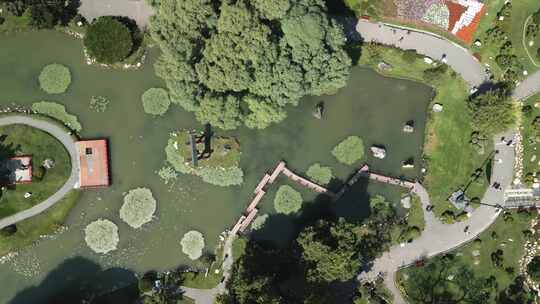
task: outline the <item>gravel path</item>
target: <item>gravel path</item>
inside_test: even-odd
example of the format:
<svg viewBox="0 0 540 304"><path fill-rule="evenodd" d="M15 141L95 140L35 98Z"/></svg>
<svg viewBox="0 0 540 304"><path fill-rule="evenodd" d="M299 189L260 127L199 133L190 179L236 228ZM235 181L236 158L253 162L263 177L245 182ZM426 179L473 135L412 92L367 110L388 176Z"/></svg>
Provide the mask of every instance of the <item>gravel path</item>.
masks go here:
<svg viewBox="0 0 540 304"><path fill-rule="evenodd" d="M149 19L153 12L152 8L147 4L145 0L81 0L81 5L79 9L79 13L89 20L89 21L101 16L109 15L118 16L123 16L128 17L136 21L139 27L143 28L148 25Z"/></svg>
<svg viewBox="0 0 540 304"><path fill-rule="evenodd" d="M62 143L70 155L72 168L70 176L64 185L55 193L44 201L28 209L22 211L10 216L0 219L0 229L31 217L41 213L59 201L70 191L78 185L80 167L78 155L75 144L75 140L66 130L66 129L50 122L22 115L0 117L0 126L4 126L14 124L21 124L30 126L39 129L48 133L54 137Z"/></svg>

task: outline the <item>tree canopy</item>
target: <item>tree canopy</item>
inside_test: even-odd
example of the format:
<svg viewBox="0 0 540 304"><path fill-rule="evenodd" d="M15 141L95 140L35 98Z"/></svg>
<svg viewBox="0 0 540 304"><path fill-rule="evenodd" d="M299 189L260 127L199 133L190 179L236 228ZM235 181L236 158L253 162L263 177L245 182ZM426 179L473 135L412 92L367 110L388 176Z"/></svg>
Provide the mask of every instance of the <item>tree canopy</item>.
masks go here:
<svg viewBox="0 0 540 304"><path fill-rule="evenodd" d="M341 219L335 223L324 221L319 221L316 225L308 227L301 233L297 239L298 244L302 249L302 261L306 264L308 280L319 282L347 281L353 278L358 272L361 265L358 254L358 248L359 240L353 230L354 226Z"/></svg>
<svg viewBox="0 0 540 304"><path fill-rule="evenodd" d="M84 45L87 49L90 56L101 63L110 64L124 60L131 52L133 47L133 39L129 28L112 16L102 16L92 22L88 28L84 40Z"/></svg>
<svg viewBox="0 0 540 304"><path fill-rule="evenodd" d="M531 278L538 282L540 282L540 256L535 256L527 266L527 271Z"/></svg>
<svg viewBox="0 0 540 304"><path fill-rule="evenodd" d="M470 98L468 106L471 116L471 123L474 129L487 135L492 135L506 130L515 123L516 117L516 112L509 93L509 88L502 86L504 87L495 88L486 92Z"/></svg>
<svg viewBox="0 0 540 304"><path fill-rule="evenodd" d="M341 26L327 15L327 9L323 0L257 0L221 1L217 4L210 0L162 0L153 2L156 12L151 20L150 31L163 52L156 65L156 73L165 80L172 102L180 105L189 111L194 111L198 120L225 129L233 129L243 124L251 128L263 128L286 118L285 105L297 105L300 98L306 95L332 94L345 85L349 76L351 61L344 49L345 39Z"/></svg>
<svg viewBox="0 0 540 304"><path fill-rule="evenodd" d="M169 107L170 103L169 97L167 91L161 88L150 88L144 92L141 98L143 104L143 108L146 113L154 115L162 115L166 113Z"/></svg>

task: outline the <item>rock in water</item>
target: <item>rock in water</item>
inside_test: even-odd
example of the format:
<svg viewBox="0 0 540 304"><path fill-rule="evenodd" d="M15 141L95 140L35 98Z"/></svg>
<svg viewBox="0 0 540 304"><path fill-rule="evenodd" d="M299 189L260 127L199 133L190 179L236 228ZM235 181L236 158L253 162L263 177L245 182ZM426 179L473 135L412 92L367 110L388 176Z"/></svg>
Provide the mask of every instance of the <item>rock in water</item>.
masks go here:
<svg viewBox="0 0 540 304"><path fill-rule="evenodd" d="M402 162L402 168L406 168L404 169L410 168L414 168L414 159L412 158L410 158Z"/></svg>
<svg viewBox="0 0 540 304"><path fill-rule="evenodd" d="M405 133L410 133L414 132L414 121L408 121L404 126L402 130Z"/></svg>
<svg viewBox="0 0 540 304"><path fill-rule="evenodd" d="M316 106L312 113L314 117L318 119L322 119L322 117L324 113L324 104L323 102L319 102Z"/></svg>
<svg viewBox="0 0 540 304"><path fill-rule="evenodd" d="M386 156L386 151L384 148L375 146L372 146L370 149L372 153L372 154L375 158L384 159Z"/></svg>

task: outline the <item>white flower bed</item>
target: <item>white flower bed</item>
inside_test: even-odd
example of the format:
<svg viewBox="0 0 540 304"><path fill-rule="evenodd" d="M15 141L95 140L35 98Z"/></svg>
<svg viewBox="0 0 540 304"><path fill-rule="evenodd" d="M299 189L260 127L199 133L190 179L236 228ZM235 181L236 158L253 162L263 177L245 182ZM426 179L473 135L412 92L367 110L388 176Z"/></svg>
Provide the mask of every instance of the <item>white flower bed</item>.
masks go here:
<svg viewBox="0 0 540 304"><path fill-rule="evenodd" d="M86 226L85 231L85 240L87 244L94 252L99 253L105 254L116 249L119 241L118 227L112 222L108 220L99 219Z"/></svg>
<svg viewBox="0 0 540 304"><path fill-rule="evenodd" d="M433 24L439 26L444 29L448 29L449 25L449 21L450 13L448 8L445 4L441 3L437 3L430 6L422 18L422 21Z"/></svg>
<svg viewBox="0 0 540 304"><path fill-rule="evenodd" d="M181 242L183 254L184 253L189 256L190 259L195 260L199 258L202 254L203 249L205 245L204 238L200 232L196 231L190 231L183 235Z"/></svg>
<svg viewBox="0 0 540 304"><path fill-rule="evenodd" d="M156 210L156 201L153 196L151 190L146 188L138 188L129 191L127 195L124 198L124 203L120 210L120 218L133 228L139 228L146 223L150 222Z"/></svg>

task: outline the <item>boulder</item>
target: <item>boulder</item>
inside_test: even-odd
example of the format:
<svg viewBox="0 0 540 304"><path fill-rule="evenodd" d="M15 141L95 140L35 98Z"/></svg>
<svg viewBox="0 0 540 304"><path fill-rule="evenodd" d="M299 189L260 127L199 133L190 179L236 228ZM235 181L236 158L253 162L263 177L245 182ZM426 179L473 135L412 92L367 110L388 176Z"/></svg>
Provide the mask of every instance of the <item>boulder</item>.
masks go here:
<svg viewBox="0 0 540 304"><path fill-rule="evenodd" d="M435 103L432 108L433 112L437 112L436 113L444 111L443 110L443 105L438 103Z"/></svg>
<svg viewBox="0 0 540 304"><path fill-rule="evenodd" d="M410 209L411 207L411 197L407 195L408 196L403 197L400 202L401 202L402 206L406 209Z"/></svg>
<svg viewBox="0 0 540 304"><path fill-rule="evenodd" d="M376 146L372 146L370 149L372 153L372 155L376 158L380 159L384 159L386 156L386 151L384 148Z"/></svg>

